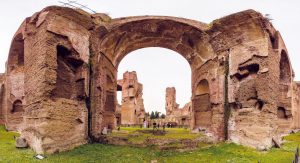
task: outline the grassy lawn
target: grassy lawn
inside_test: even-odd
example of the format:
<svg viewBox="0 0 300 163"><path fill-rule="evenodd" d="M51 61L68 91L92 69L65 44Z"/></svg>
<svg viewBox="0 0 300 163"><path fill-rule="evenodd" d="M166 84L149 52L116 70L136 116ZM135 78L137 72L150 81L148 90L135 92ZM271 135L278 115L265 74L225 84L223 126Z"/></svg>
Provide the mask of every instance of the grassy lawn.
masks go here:
<svg viewBox="0 0 300 163"><path fill-rule="evenodd" d="M172 139L176 140L181 139L194 139L199 138L204 136L200 133L196 134L191 134L189 129L181 128L166 128L165 131L165 135L154 135L151 133L154 130L150 128L143 129L145 128L131 127L122 127L121 126L120 131L112 131L114 132L108 136L112 136L128 138L129 142L136 143L142 143L148 139L163 139L161 140L168 139ZM149 131L151 132L147 132L148 131Z"/></svg>
<svg viewBox="0 0 300 163"><path fill-rule="evenodd" d="M37 160L33 158L34 152L29 149L21 150L15 148L14 144L13 135L18 136L18 133L6 132L3 126L0 126L0 162L20 162L24 163L31 162L59 163L66 162L74 163L85 162L83 163L92 162L103 162L107 163L114 162L128 162L132 163L151 162L151 160L157 160L157 162L183 163L196 162L239 162L243 163L248 162L275 163L291 163L293 158L293 154L300 141L300 133L293 134L285 137L286 143L279 149L274 148L266 152L259 152L254 149L245 147L231 143L221 143L214 145L199 148L193 151L186 152L168 151L160 151L151 147L143 148L139 148L123 146L118 146L98 144L91 144L83 145L73 150L52 155L47 155L47 158L43 160ZM174 131L167 136L173 137L175 133L190 134L184 129L171 129L169 131ZM129 132L134 132L138 129L130 128L122 128L122 130L126 130Z"/></svg>

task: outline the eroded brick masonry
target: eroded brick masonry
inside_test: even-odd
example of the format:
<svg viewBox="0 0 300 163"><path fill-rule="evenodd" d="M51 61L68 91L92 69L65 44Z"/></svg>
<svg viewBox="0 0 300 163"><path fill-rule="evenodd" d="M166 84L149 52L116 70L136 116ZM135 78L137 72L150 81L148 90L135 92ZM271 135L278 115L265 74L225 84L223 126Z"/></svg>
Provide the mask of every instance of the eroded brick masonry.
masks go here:
<svg viewBox="0 0 300 163"><path fill-rule="evenodd" d="M117 76L117 70L120 62L129 52L146 47L161 47L173 50L182 55L190 65L192 74L192 81L191 118L188 123L192 129L204 128L217 140L228 139L237 143L262 149L269 149L274 142L280 143L282 135L300 127L299 116L299 83L293 81L294 74L290 62L287 50L279 33L266 18L256 11L248 10L233 14L216 20L208 24L196 21L181 18L161 16L143 16L119 18L113 19L103 13L91 14L81 10L54 6L50 6L25 19L13 37L8 59L6 65L6 72L0 75L0 122L5 124L7 129L19 131L37 153L50 153L68 150L92 140L97 140L103 128L116 128L116 93L118 85Z"/></svg>

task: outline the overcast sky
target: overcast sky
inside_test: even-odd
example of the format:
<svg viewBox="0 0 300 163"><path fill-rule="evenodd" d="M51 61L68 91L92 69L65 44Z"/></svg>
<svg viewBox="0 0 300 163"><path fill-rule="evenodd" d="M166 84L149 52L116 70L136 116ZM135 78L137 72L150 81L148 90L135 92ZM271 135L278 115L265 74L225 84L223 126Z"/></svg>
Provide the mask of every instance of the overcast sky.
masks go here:
<svg viewBox="0 0 300 163"><path fill-rule="evenodd" d="M197 20L203 22L208 23L215 19L240 11L248 9L253 9L265 14L270 14L276 29L280 31L287 47L294 71L296 75L295 80L300 80L300 58L298 54L300 51L299 39L300 39L300 0L221 0L217 1L211 0L76 0L80 3L88 6L95 11L109 14L113 18L129 16L146 15L160 15L182 17ZM189 100L191 95L190 88L190 69L186 61L178 54L170 50L159 48L147 48L134 51L123 59L119 67L119 77L121 77L123 72L127 70L137 70L139 81L144 84L144 97L146 111L157 110L164 112L164 92L166 86L175 86L177 90L177 101L182 105ZM55 0L11 0L0 3L0 19L1 23L0 38L0 72L4 72L11 39L14 34L23 20L27 17L47 6L52 5L61 5Z"/></svg>

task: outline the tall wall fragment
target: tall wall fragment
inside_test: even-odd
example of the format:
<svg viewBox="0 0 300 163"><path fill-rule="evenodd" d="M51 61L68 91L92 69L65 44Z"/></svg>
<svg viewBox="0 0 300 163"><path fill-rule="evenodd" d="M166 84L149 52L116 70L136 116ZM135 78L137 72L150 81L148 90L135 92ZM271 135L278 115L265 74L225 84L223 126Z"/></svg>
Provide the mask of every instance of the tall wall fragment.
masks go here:
<svg viewBox="0 0 300 163"><path fill-rule="evenodd" d="M145 110L142 97L143 93L143 85L140 83L138 81L137 75L135 71L131 72L126 71L123 75L123 79L119 80L119 83L122 83L122 94L121 115L121 124L124 125L133 125L142 124L145 119Z"/></svg>
<svg viewBox="0 0 300 163"><path fill-rule="evenodd" d="M166 102L165 106L166 112L166 116L164 121L167 123L174 123L180 126L190 127L191 123L192 115L192 109L191 102L189 102L186 104L185 104L183 108L179 108L179 104L176 103L176 91L175 87L167 87L166 90Z"/></svg>

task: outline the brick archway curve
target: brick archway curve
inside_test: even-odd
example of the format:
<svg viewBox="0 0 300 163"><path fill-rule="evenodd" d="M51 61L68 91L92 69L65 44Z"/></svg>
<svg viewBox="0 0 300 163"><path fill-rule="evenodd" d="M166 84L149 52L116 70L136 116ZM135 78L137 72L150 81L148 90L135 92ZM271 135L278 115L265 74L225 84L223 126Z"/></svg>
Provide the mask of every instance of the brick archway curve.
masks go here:
<svg viewBox="0 0 300 163"><path fill-rule="evenodd" d="M95 29L91 36L91 40L93 52L91 53L95 54L92 59L93 60L94 76L97 78L98 74L114 74L115 84L116 86L117 69L120 62L127 54L135 50L148 47L160 47L172 50L182 55L187 61L191 67L192 79L192 86L194 81L193 75L197 69L198 72L200 66L216 56L209 42L210 36L205 32L208 28L207 24L191 20L181 18L160 16L141 16L139 17L133 17L114 19L105 27L101 26ZM106 121L112 121L112 118L107 119L106 117L111 117L113 113L104 112L103 116L92 122L100 121L105 122L99 127L94 126L94 133L98 132L105 126L112 125ZM93 103L97 106L93 108L100 108L99 103ZM194 120L192 120L192 129L194 126ZM103 88L105 88L105 81L103 81ZM104 91L103 96L108 98ZM98 112L92 108L93 112ZM97 82L92 85L98 85ZM102 60L98 58L106 58ZM102 67L102 73L100 67ZM96 81L101 79L95 79Z"/></svg>

